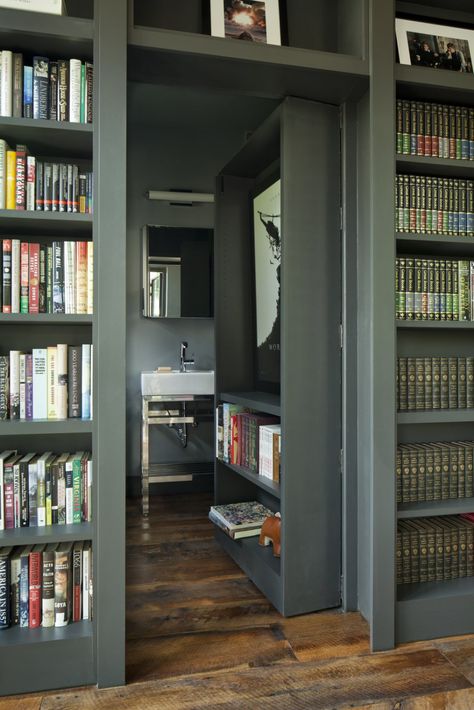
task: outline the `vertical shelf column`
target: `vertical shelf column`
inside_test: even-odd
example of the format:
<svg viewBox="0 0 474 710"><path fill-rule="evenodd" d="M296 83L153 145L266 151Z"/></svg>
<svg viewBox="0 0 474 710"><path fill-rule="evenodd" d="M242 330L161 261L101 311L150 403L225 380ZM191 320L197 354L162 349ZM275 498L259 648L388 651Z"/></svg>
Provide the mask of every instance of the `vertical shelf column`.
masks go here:
<svg viewBox="0 0 474 710"><path fill-rule="evenodd" d="M95 554L95 605L97 680L100 687L125 684L125 488L126 368L126 121L127 71L127 0L95 0L95 41L94 66L95 70L94 133L94 291L95 295L93 336L94 348L94 446L96 499L95 514L96 535Z"/></svg>
<svg viewBox="0 0 474 710"><path fill-rule="evenodd" d="M369 53L371 84L369 92L359 103L359 165L358 320L358 465L359 485L358 510L359 528L358 532L359 562L358 577L360 609L370 623L372 650L381 650L394 647L395 589L395 538L396 516L394 463L396 435L395 404L395 369L396 347L394 317L394 266L395 260L394 215L395 132L394 117L394 0L369 0Z"/></svg>

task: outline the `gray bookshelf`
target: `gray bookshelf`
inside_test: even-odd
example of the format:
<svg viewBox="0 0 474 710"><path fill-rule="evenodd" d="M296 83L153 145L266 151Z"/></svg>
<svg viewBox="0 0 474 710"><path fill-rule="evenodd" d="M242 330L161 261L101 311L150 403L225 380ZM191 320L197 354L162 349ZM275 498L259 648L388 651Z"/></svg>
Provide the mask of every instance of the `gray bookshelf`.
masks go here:
<svg viewBox="0 0 474 710"><path fill-rule="evenodd" d="M94 619L54 629L20 629L14 626L0 633L1 695L93 684L104 686L123 684L125 677L125 572L125 452L124 437L116 434L125 431L124 375L125 369L125 297L109 285L125 282L125 152L116 148L125 145L126 89L126 3L107 0L81 2L68 0L69 15L60 17L39 13L0 9L0 47L53 58L77 58L94 61L94 125L84 125L16 118L0 118L0 134L12 144L25 142L33 154L91 163L94 170L94 215L0 210L0 237L17 237L27 241L94 239L94 315L37 314L0 314L2 354L10 349L28 349L58 342L94 342L94 420L0 421L0 449L16 448L21 452L91 449L94 462L93 523L7 530L0 532L0 546L83 540L92 540L94 555Z"/></svg>
<svg viewBox="0 0 474 710"><path fill-rule="evenodd" d="M340 269L338 167L337 161L339 134L337 109L326 105L289 98L254 132L241 151L223 169L218 178L215 243L215 309L217 402L228 401L262 412L281 415L282 432L282 464L279 490L273 490L256 475L216 460L215 500L217 504L256 499L282 515L282 551L278 574L267 565L269 551L258 546L258 540L233 541L217 529L216 538L282 614L289 616L341 605L340 557L333 552L341 548L340 502L341 490L340 457L341 440L339 399L341 355L340 344ZM278 165L282 186L281 397L255 391L253 330L251 232L249 194ZM330 300L321 296L330 285L334 288ZM321 170L313 170L317 162Z"/></svg>

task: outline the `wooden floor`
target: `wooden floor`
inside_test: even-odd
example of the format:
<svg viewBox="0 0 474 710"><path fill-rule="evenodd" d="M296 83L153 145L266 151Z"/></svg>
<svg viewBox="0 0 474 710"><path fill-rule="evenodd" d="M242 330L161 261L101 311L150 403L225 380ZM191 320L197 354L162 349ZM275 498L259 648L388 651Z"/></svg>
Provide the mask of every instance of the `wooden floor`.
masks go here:
<svg viewBox="0 0 474 710"><path fill-rule="evenodd" d="M322 613L284 620L213 541L213 530L206 517L210 499L205 494L154 498L149 523L141 518L136 502L130 502L128 512L127 607L127 687L101 690L91 688L0 700L0 710L132 709L185 710L257 710L270 707L274 710L326 709L411 710L474 709L474 636L407 645L387 653L369 654L368 629L360 614Z"/></svg>

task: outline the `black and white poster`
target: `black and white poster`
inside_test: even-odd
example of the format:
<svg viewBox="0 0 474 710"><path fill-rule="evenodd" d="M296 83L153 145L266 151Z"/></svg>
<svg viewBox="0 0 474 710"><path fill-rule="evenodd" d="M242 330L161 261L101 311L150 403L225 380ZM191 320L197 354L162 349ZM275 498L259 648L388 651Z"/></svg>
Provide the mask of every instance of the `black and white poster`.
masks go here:
<svg viewBox="0 0 474 710"><path fill-rule="evenodd" d="M257 385L277 392L280 382L280 280L281 258L281 202L280 191L281 181L278 180L254 196L253 201L254 248L255 266L255 288L257 365Z"/></svg>

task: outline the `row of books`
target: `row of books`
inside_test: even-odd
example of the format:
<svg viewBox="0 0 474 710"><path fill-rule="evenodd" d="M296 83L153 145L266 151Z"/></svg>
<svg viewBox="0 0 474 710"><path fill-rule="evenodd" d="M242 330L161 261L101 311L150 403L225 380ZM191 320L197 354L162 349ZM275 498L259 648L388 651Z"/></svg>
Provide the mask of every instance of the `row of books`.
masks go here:
<svg viewBox="0 0 474 710"><path fill-rule="evenodd" d="M395 223L396 231L403 233L438 234L456 236L474 236L474 181L470 180L416 175L408 175L396 174L396 200Z"/></svg>
<svg viewBox="0 0 474 710"><path fill-rule="evenodd" d="M93 172L81 169L75 164L43 161L30 154L26 145L18 144L13 151L4 139L0 139L0 209L90 214L93 210Z"/></svg>
<svg viewBox="0 0 474 710"><path fill-rule="evenodd" d="M469 260L432 257L402 256L396 259L395 279L396 301L396 318L404 320L433 320L470 321L474 320L474 261Z"/></svg>
<svg viewBox="0 0 474 710"><path fill-rule="evenodd" d="M79 123L93 123L93 64L76 59L60 59L55 61L43 56L33 56L31 65L26 64L23 54L4 49L0 54L0 115L7 117L46 119Z"/></svg>
<svg viewBox="0 0 474 710"><path fill-rule="evenodd" d="M250 502L235 503L224 505L211 506L209 513L209 519L232 539L237 539L259 535L263 523L267 517L273 516L273 512L265 506L256 501L248 501Z"/></svg>
<svg viewBox="0 0 474 710"><path fill-rule="evenodd" d="M65 344L43 348L34 348L31 353L24 353L17 350L10 351L9 355L0 356L0 420L32 420L77 418L92 419L93 413L93 346L89 344L69 346Z"/></svg>
<svg viewBox="0 0 474 710"><path fill-rule="evenodd" d="M426 357L406 356L397 357L397 402L399 411L470 408L474 408L474 357L430 356Z"/></svg>
<svg viewBox="0 0 474 710"><path fill-rule="evenodd" d="M405 584L434 581L439 582L474 576L474 514L467 514L398 521L396 548L396 568L397 584Z"/></svg>
<svg viewBox="0 0 474 710"><path fill-rule="evenodd" d="M411 101L398 99L396 103L396 150L398 154L406 154L454 159L474 160L474 107L447 105L429 102Z"/></svg>
<svg viewBox="0 0 474 710"><path fill-rule="evenodd" d="M93 605L93 559L92 546L90 541L79 541L0 548L0 629L16 626L23 628L39 628L62 627L74 622L92 619Z"/></svg>
<svg viewBox="0 0 474 710"><path fill-rule="evenodd" d="M450 442L440 442L399 445L396 451L396 483L397 503L407 503L466 498L474 496L473 480L473 467L474 441L452 441Z"/></svg>
<svg viewBox="0 0 474 710"><path fill-rule="evenodd" d="M281 441L281 430L278 417L253 413L238 405L227 403L219 404L216 411L216 457L224 462L244 467L255 473L265 476L273 480L279 481Z"/></svg>
<svg viewBox="0 0 474 710"><path fill-rule="evenodd" d="M34 313L93 314L93 241L55 241L49 244L23 242L18 239L2 239L0 243L0 249L2 256L2 268L0 272L0 311L6 314Z"/></svg>
<svg viewBox="0 0 474 710"><path fill-rule="evenodd" d="M92 521L92 508L91 499L93 471L91 453L82 451L57 454L49 451L39 455L33 452L23 455L13 450L0 452L0 530L28 527L43 527L53 525L71 525Z"/></svg>

